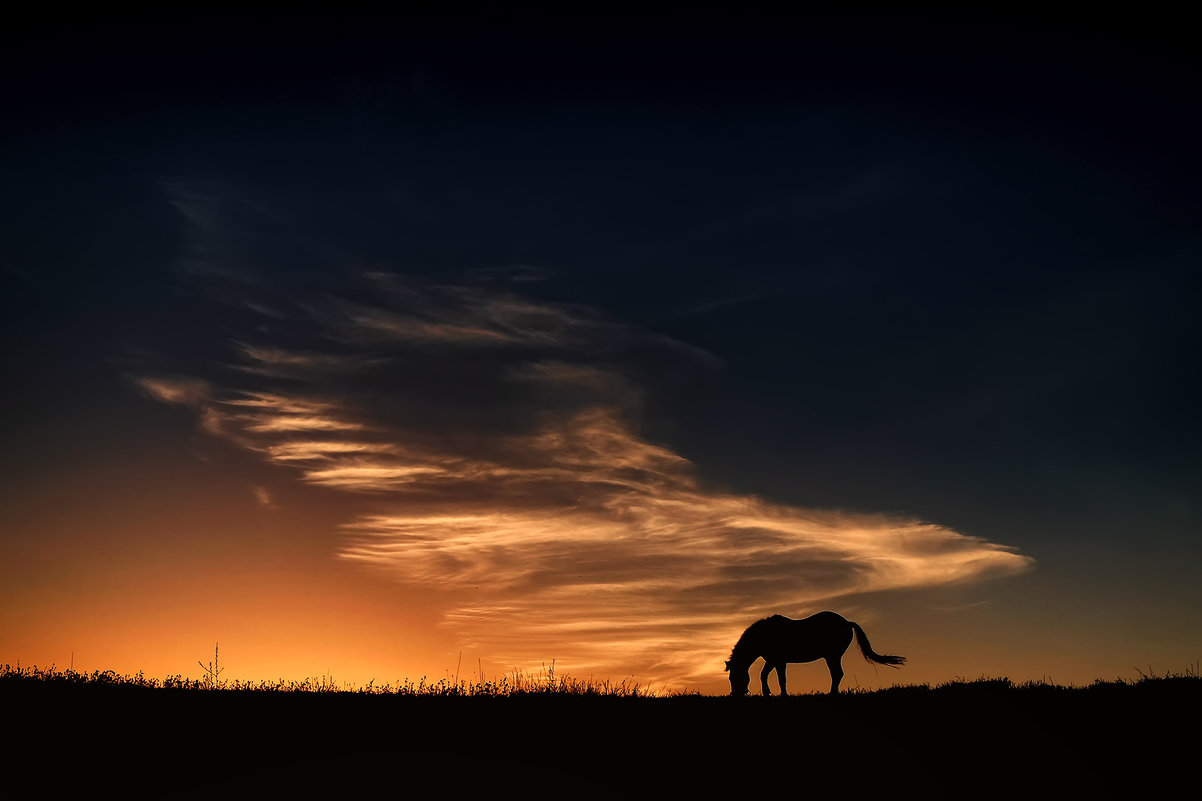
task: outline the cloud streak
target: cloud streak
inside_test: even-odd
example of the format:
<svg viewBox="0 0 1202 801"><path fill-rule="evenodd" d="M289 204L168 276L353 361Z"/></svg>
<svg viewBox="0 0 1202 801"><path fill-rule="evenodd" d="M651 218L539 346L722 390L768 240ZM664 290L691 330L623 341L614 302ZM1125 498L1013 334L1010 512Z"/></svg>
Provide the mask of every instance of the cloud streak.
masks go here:
<svg viewBox="0 0 1202 801"><path fill-rule="evenodd" d="M803 509L706 487L693 465L670 447L642 437L637 422L645 388L662 365L692 358L689 348L604 319L592 311L535 301L489 285L429 285L377 271L359 276L372 287L373 303L326 294L302 304L262 303L273 312L252 330L277 333L229 341L233 360L217 378L142 376L137 384L149 398L194 409L205 430L253 451L306 483L364 497L363 512L341 525L336 557L404 582L438 589L446 599L445 622L464 647L492 662L526 669L553 660L574 674L633 675L641 682L681 685L708 677L748 618L776 611L802 613L853 593L926 587L1018 573L1033 563L1011 549L922 521L893 516Z"/></svg>

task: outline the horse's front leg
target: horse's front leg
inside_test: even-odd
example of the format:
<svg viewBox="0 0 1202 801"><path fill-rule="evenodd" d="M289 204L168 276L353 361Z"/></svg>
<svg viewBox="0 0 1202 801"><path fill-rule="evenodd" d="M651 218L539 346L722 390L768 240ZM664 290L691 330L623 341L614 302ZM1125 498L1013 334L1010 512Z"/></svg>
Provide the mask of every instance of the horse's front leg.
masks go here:
<svg viewBox="0 0 1202 801"><path fill-rule="evenodd" d="M763 695L768 696L772 695L768 682L768 677L771 672L776 666L766 660L760 675ZM778 671L778 677L780 675Z"/></svg>
<svg viewBox="0 0 1202 801"><path fill-rule="evenodd" d="M776 669L780 691L781 696L787 696L787 664L782 662L776 665Z"/></svg>

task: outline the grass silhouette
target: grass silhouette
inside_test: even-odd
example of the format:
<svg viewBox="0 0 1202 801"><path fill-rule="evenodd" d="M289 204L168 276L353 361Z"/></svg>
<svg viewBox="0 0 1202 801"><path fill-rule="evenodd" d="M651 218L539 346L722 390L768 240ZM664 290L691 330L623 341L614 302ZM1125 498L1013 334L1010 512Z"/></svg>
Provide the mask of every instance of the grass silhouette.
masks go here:
<svg viewBox="0 0 1202 801"><path fill-rule="evenodd" d="M219 678L226 668L218 668L216 648L214 658L208 665L199 662L203 674L198 680L174 674L161 679L145 676L143 672L124 676L111 670L95 670L89 673L67 669L14 666L7 664L0 668L0 686L15 684L28 687L34 682L49 686L113 687L143 690L161 690L203 692L306 694L336 694L427 697L480 697L567 696L619 698L652 698L658 695L630 680L583 679L557 674L554 665L545 666L540 674L515 672L502 678L470 681L445 678L435 681L422 677L416 681L405 679L395 683L378 684L373 680L362 686L336 682L331 676L290 680L285 679L252 681ZM673 692L672 696L690 694Z"/></svg>
<svg viewBox="0 0 1202 801"><path fill-rule="evenodd" d="M449 697L517 697L535 695L623 698L659 698L706 697L695 691L652 691L630 680L580 679L556 673L554 662L537 675L515 671L498 679L459 680L450 677L433 681L427 678L379 684L373 680L362 686L336 682L331 676L255 681L219 678L225 668L218 667L218 653L215 647L214 660L207 665L198 662L203 672L199 680L174 674L161 679L145 676L143 672L125 676L111 670L77 671L72 668L3 665L0 669L0 686L40 684L193 691L197 692L343 694L394 696ZM939 684L900 684L873 690L856 687L843 688L842 695L881 698L896 696L934 696L965 693L979 697L1001 693L1085 693L1164 684L1180 687L1202 684L1202 677L1196 664L1181 671L1159 675L1153 670L1134 669L1138 678L1095 679L1091 684L1082 686L1056 684L1047 678L1016 683L1005 677L956 678ZM788 697L798 698L826 695L818 690Z"/></svg>
<svg viewBox="0 0 1202 801"><path fill-rule="evenodd" d="M1202 707L1202 681L1195 667L1180 673L1099 680L1080 687L988 677L842 693L738 698L687 693L653 693L630 683L571 679L553 671L470 682L453 677L352 687L327 678L249 682L219 677L216 655L201 679L5 666L0 671L0 704L9 738L3 757L8 776L54 776L58 795L75 776L81 790L119 781L127 797L338 796L371 792L439 792L454 796L512 791L579 798L739 795L758 792L838 792L855 797L903 792L925 798L1106 797L1162 792L1195 780L1196 732ZM47 760L66 769L44 773Z"/></svg>

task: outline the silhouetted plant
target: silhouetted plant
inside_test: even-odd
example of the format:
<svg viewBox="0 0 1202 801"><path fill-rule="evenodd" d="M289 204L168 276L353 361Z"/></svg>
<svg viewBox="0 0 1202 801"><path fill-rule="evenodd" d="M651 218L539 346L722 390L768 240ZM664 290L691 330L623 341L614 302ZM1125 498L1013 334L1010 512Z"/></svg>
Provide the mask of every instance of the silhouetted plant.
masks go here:
<svg viewBox="0 0 1202 801"><path fill-rule="evenodd" d="M222 689L225 683L219 680L220 673L225 669L219 667L218 660L218 647L219 643L215 643L214 659L206 666L198 660L198 664L205 673L203 678L204 688L209 690Z"/></svg>

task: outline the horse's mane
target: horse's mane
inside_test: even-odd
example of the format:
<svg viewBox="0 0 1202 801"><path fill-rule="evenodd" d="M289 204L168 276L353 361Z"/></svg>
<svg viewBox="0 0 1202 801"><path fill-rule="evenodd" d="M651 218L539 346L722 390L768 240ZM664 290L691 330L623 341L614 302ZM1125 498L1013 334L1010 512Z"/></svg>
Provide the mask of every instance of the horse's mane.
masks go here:
<svg viewBox="0 0 1202 801"><path fill-rule="evenodd" d="M757 639L762 631L770 621L778 618L785 619L779 615L773 615L758 620L750 625L743 633L733 648L730 657L732 663L738 664L744 661L750 662L760 655L756 652L750 660L740 659L747 651L755 647Z"/></svg>

